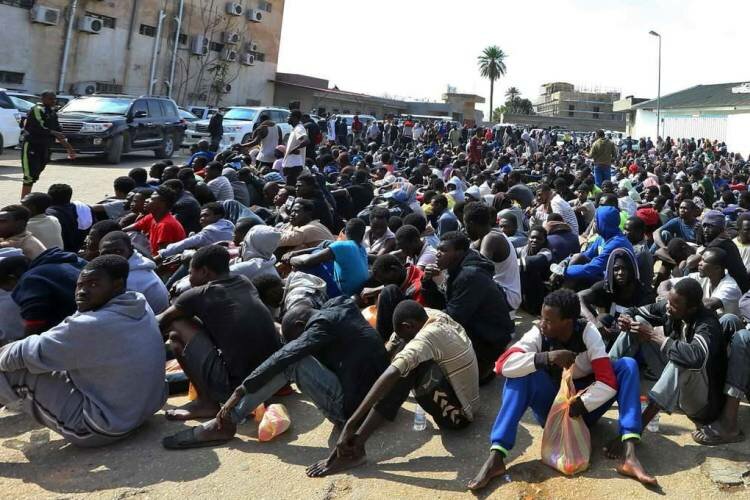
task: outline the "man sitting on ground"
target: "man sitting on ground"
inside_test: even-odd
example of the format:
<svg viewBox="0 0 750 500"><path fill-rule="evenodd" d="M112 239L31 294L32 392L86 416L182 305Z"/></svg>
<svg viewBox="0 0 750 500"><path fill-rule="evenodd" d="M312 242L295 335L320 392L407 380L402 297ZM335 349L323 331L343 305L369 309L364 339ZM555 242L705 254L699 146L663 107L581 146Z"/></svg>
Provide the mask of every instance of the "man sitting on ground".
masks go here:
<svg viewBox="0 0 750 500"><path fill-rule="evenodd" d="M57 247L62 249L64 246L62 238L62 230L59 221L54 217L45 213L52 203L52 199L48 194L39 192L28 193L21 201L21 204L29 210L31 215L27 225L27 230L39 240L45 248Z"/></svg>
<svg viewBox="0 0 750 500"><path fill-rule="evenodd" d="M314 205L312 201L297 198L294 203L291 210L291 217L290 222L279 227L282 232L279 247L288 250L296 250L314 247L323 241L335 239L331 232L317 220L313 220Z"/></svg>
<svg viewBox="0 0 750 500"><path fill-rule="evenodd" d="M435 248L421 238L421 233L417 227L409 225L405 225L396 230L396 248L395 255L403 257L407 264L415 265L423 270L429 266L435 266L437 261Z"/></svg>
<svg viewBox="0 0 750 500"><path fill-rule="evenodd" d="M170 212L176 200L176 192L161 185L151 196L146 206L148 214L133 224L124 228L123 232L139 231L148 236L152 255L157 255L159 251L171 243L182 241L186 235L183 227Z"/></svg>
<svg viewBox="0 0 750 500"><path fill-rule="evenodd" d="M0 404L6 405L24 399L24 410L39 423L57 432L74 445L88 447L107 445L123 439L161 408L166 401L165 356L156 320L140 294L125 291L129 264L120 256L102 256L88 263L79 276L75 296L78 311L56 327L7 345L0 350Z"/></svg>
<svg viewBox="0 0 750 500"><path fill-rule="evenodd" d="M320 310L314 310L306 302L287 310L282 322L282 333L286 341L285 345L256 368L235 390L213 420L164 439L162 444L168 449L181 449L222 444L232 439L240 422L249 416L255 408L289 383L294 382L303 394L311 399L318 409L337 426L343 426L371 389L373 383L387 366L387 356L381 340L372 327L365 321L355 303L350 298L341 297L327 301Z"/></svg>
<svg viewBox="0 0 750 500"><path fill-rule="evenodd" d="M187 420L213 417L232 392L254 369L279 348L279 339L270 313L257 297L257 292L251 282L242 276L231 276L229 270L229 254L226 248L215 244L198 250L190 262L190 282L193 288L180 295L174 303L158 317L161 330L168 334L170 347L183 370L198 392L198 399L178 409L167 411L166 418L174 420Z"/></svg>
<svg viewBox="0 0 750 500"><path fill-rule="evenodd" d="M407 344L393 359L389 367L382 373L357 409L346 422L335 448L327 459L307 467L307 474L311 477L321 477L361 465L365 460L365 444L372 432L386 420L393 421L398 411L413 389L417 403L430 415L441 429L463 429L471 423L479 406L478 368L477 361L472 345L463 327L443 312L424 308L413 300L405 300L397 306L393 316L393 328L397 336Z"/></svg>
<svg viewBox="0 0 750 500"><path fill-rule="evenodd" d="M640 409L640 384L637 364L633 358L623 358L615 362L610 361L599 333L593 324L579 319L580 313L579 299L575 293L565 288L551 293L545 297L541 317L540 327L533 327L497 361L497 371L506 378L501 407L492 429L490 455L475 478L467 486L472 490L478 490L486 486L492 478L504 475L506 470L504 462L515 443L517 429L524 413L530 406L540 426L544 424L559 388L562 369L571 368L577 391L586 390L571 403L568 410L571 417L582 416L587 426L592 426L617 400L619 413L619 439L625 447L625 458L616 471L648 485L656 485L656 479L646 473L635 455L635 445L640 439L642 428Z"/></svg>
<svg viewBox="0 0 750 500"><path fill-rule="evenodd" d="M119 231L114 231L103 237L99 243L99 255L119 255L127 260L129 265L129 273L126 286L127 290L141 293L146 299L153 312L159 314L169 307L169 294L167 288L155 272L156 266L154 262L144 257L134 249L131 241L126 233Z"/></svg>
<svg viewBox="0 0 750 500"><path fill-rule="evenodd" d="M32 213L28 209L21 205L10 205L0 209L0 248L19 248L28 259L32 260L45 250L44 246L32 233L27 230L27 225Z"/></svg>
<svg viewBox="0 0 750 500"><path fill-rule="evenodd" d="M204 247L215 243L233 240L234 226L229 220L225 219L225 210L221 203L216 202L212 202L204 205L201 210L199 220L201 228L199 232L184 239L168 245L155 256L154 260L159 264L166 258L180 254L187 250L192 250Z"/></svg>

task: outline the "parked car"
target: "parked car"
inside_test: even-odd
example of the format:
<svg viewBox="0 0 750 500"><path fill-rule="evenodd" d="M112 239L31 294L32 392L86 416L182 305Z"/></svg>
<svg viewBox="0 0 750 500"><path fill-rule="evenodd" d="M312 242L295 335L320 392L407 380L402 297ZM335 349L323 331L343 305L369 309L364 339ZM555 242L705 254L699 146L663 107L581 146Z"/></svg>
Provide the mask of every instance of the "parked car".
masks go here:
<svg viewBox="0 0 750 500"><path fill-rule="evenodd" d="M10 98L6 93L4 89L0 89L0 155L5 148L14 147L18 145L21 131L19 124L22 116Z"/></svg>
<svg viewBox="0 0 750 500"><path fill-rule="evenodd" d="M351 126L352 126L354 115L336 115L336 117L339 117L346 121L347 125L348 134L347 138L348 144L353 144L353 138ZM359 114L359 118L363 125L362 132L363 134L366 133L367 129L373 121L377 121L375 117L371 115L367 115Z"/></svg>
<svg viewBox="0 0 750 500"><path fill-rule="evenodd" d="M202 120L206 119L210 119L210 117L218 112L217 108L206 107L202 106L189 106L191 107L183 108L195 115L198 119Z"/></svg>
<svg viewBox="0 0 750 500"><path fill-rule="evenodd" d="M199 117L194 114L185 108L179 107L178 110L180 117L189 123L199 120Z"/></svg>
<svg viewBox="0 0 750 500"><path fill-rule="evenodd" d="M262 115L266 115L280 127L285 142L292 130L292 126L287 123L290 111L282 108L268 107L230 107L224 115L223 122L224 135L222 141L222 146L226 147L234 144L248 142L251 138L253 132L259 124L258 118ZM209 141L210 137L208 130L209 120L205 119L189 124L185 136L185 144L189 146L204 139Z"/></svg>
<svg viewBox="0 0 750 500"><path fill-rule="evenodd" d="M180 116L177 106L173 100L164 97L94 94L73 99L57 113L59 121L68 141L79 154L103 155L108 163L119 163L122 154L134 151L153 150L157 158L170 158L178 145L182 143L186 127L186 123ZM51 150L64 152L63 147L57 144Z"/></svg>
<svg viewBox="0 0 750 500"><path fill-rule="evenodd" d="M26 114L35 104L32 102L16 97L10 94L8 97L17 109L22 113Z"/></svg>
<svg viewBox="0 0 750 500"><path fill-rule="evenodd" d="M24 92L10 90L6 92L9 97L22 99L29 102L33 104L37 104L41 102L41 97L36 95Z"/></svg>

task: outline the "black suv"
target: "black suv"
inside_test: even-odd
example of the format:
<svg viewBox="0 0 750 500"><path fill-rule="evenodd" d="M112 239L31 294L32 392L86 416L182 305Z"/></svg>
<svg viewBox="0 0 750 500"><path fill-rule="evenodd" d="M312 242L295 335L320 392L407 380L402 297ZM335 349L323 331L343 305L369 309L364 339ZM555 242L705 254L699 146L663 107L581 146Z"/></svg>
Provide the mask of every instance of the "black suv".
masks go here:
<svg viewBox="0 0 750 500"><path fill-rule="evenodd" d="M76 98L67 103L58 113L59 122L68 141L79 154L96 154L103 155L108 163L118 163L123 153L142 150L153 150L158 158L170 158L182 142L187 123L181 118L176 103L169 98L150 96L135 97L122 95L94 95ZM59 144L55 144L53 151L66 152Z"/></svg>

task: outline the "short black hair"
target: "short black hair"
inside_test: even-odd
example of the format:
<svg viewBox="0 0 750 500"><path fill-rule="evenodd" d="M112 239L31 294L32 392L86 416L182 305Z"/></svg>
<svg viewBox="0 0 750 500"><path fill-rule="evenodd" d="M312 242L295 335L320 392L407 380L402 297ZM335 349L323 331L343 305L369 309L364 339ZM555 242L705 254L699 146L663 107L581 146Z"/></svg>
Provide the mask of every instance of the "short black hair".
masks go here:
<svg viewBox="0 0 750 500"><path fill-rule="evenodd" d="M514 214L510 212L507 212L501 215L500 214L500 218L511 223L517 230L518 227L518 220Z"/></svg>
<svg viewBox="0 0 750 500"><path fill-rule="evenodd" d="M483 203L479 202L470 202L464 207L463 216L464 221L470 221L477 224L484 225L491 225L491 219L489 207Z"/></svg>
<svg viewBox="0 0 750 500"><path fill-rule="evenodd" d="M128 176L135 181L136 185L143 185L147 183L148 175L147 171L143 168L139 167L135 167L128 172Z"/></svg>
<svg viewBox="0 0 750 500"><path fill-rule="evenodd" d="M155 191L162 200L166 203L169 208L171 208L177 200L177 193L173 190L168 187L164 186L159 186Z"/></svg>
<svg viewBox="0 0 750 500"><path fill-rule="evenodd" d="M366 229L365 222L358 218L354 218L349 220L346 224L345 229L345 233L348 239L361 243L364 237Z"/></svg>
<svg viewBox="0 0 750 500"><path fill-rule="evenodd" d="M399 302L394 311L392 319L393 323L394 331L396 330L396 326L410 320L425 321L429 318L423 306L413 300L404 300Z"/></svg>
<svg viewBox="0 0 750 500"><path fill-rule="evenodd" d="M48 195L53 199L53 205L65 205L70 203L72 197L73 191L71 186L66 184L52 184L48 189Z"/></svg>
<svg viewBox="0 0 750 500"><path fill-rule="evenodd" d="M413 213L406 215L403 219L403 226L409 225L414 226L419 231L420 235L426 230L427 222L426 218L422 215L418 213Z"/></svg>
<svg viewBox="0 0 750 500"><path fill-rule="evenodd" d="M173 190L177 193L181 193L184 189L184 185L182 181L179 179L174 178L176 179L170 179L164 182L162 185L167 187Z"/></svg>
<svg viewBox="0 0 750 500"><path fill-rule="evenodd" d="M115 179L113 183L113 187L116 192L121 192L128 193L134 189L135 189L136 185L135 181L131 177L125 176L120 176Z"/></svg>
<svg viewBox="0 0 750 500"><path fill-rule="evenodd" d="M129 274L129 264L126 259L118 255L103 255L95 258L86 264L83 271L101 271L105 273L113 280L122 279L124 283L126 282Z"/></svg>
<svg viewBox="0 0 750 500"><path fill-rule="evenodd" d="M543 305L549 307L558 309L560 316L564 319L571 319L575 320L581 315L580 302L579 297L574 291L567 289L559 289L550 293L544 298Z"/></svg>
<svg viewBox="0 0 750 500"><path fill-rule="evenodd" d="M470 246L470 240L466 234L462 232L458 231L450 231L443 234L440 239L441 243L446 242L450 244L453 248L457 250L468 251Z"/></svg>
<svg viewBox="0 0 750 500"><path fill-rule="evenodd" d="M375 218L382 218L388 220L390 213L387 208L378 206L373 206L370 211L370 219Z"/></svg>
<svg viewBox="0 0 750 500"><path fill-rule="evenodd" d="M294 204L292 205L299 205L305 212L309 212L310 213L314 212L314 205L313 201L301 198L295 198Z"/></svg>
<svg viewBox="0 0 750 500"><path fill-rule="evenodd" d="M100 240L100 246L104 243L115 241L122 241L132 251L133 247L132 241L126 232L118 230L115 231L109 232L103 236Z"/></svg>
<svg viewBox="0 0 750 500"><path fill-rule="evenodd" d="M113 220L104 220L95 223L91 227L89 233L89 237L97 237L100 239L106 235L112 232L117 231L121 231L122 227L119 223Z"/></svg>
<svg viewBox="0 0 750 500"><path fill-rule="evenodd" d="M421 234L419 230L415 226L409 225L404 225L398 229L395 234L397 241L402 241L406 240L409 241L413 241L420 240Z"/></svg>
<svg viewBox="0 0 750 500"><path fill-rule="evenodd" d="M448 202L447 197L443 194L437 194L437 195L433 197L431 201L436 203L439 204L445 208L449 207L448 206Z"/></svg>
<svg viewBox="0 0 750 500"><path fill-rule="evenodd" d="M252 282L255 287L260 295L262 296L270 289L274 287L281 286L283 287L284 283L279 276L272 274L263 274L254 278Z"/></svg>
<svg viewBox="0 0 750 500"><path fill-rule="evenodd" d="M547 183L542 183L538 185L537 189L537 193L542 192L548 192L552 190L552 187Z"/></svg>
<svg viewBox="0 0 750 500"><path fill-rule="evenodd" d="M706 254L713 255L717 264L719 264L726 269L727 253L723 248L719 247L708 247L703 251L702 257L705 258Z"/></svg>
<svg viewBox="0 0 750 500"><path fill-rule="evenodd" d="M31 217L31 213L28 208L22 205L16 204L8 205L0 209L0 211L10 214L14 221L23 223L24 227L26 225Z"/></svg>
<svg viewBox="0 0 750 500"><path fill-rule="evenodd" d="M191 267L196 268L206 268L217 274L227 274L229 271L229 260L230 258L228 250L224 247L219 245L210 245L205 247L198 249L192 258L191 263Z"/></svg>
<svg viewBox="0 0 750 500"><path fill-rule="evenodd" d="M52 198L47 193L39 192L33 192L24 197L22 204L30 210L30 212L43 214L53 203Z"/></svg>
<svg viewBox="0 0 750 500"><path fill-rule="evenodd" d="M528 234L530 235L532 231L534 231L542 233L546 239L548 234L546 229L541 225L533 225L529 230Z"/></svg>
<svg viewBox="0 0 750 500"><path fill-rule="evenodd" d="M223 169L223 165L220 162L216 161L212 161L207 164L206 169L207 170L215 171L219 171L219 172Z"/></svg>
<svg viewBox="0 0 750 500"><path fill-rule="evenodd" d="M404 265L399 258L394 255L390 254L384 254L377 257L374 262L372 266L372 274L374 275L378 273L387 271L393 269L403 269Z"/></svg>
<svg viewBox="0 0 750 500"><path fill-rule="evenodd" d="M688 304L688 307L697 307L702 304L703 296L703 290L700 284L697 280L688 277L680 280L674 285L673 289L676 293L685 298Z"/></svg>
<svg viewBox="0 0 750 500"><path fill-rule="evenodd" d="M646 228L645 223L643 220L636 216L633 216L628 218L626 222L630 224L635 226L635 229L641 232L645 232Z"/></svg>
<svg viewBox="0 0 750 500"><path fill-rule="evenodd" d="M219 202L210 202L205 204L201 207L202 211L204 209L210 211L212 214L221 218L225 217L226 212L223 205Z"/></svg>
<svg viewBox="0 0 750 500"><path fill-rule="evenodd" d="M388 218L388 222L387 224L390 231L395 233L395 231L399 229L404 224L402 218L396 215L393 215Z"/></svg>

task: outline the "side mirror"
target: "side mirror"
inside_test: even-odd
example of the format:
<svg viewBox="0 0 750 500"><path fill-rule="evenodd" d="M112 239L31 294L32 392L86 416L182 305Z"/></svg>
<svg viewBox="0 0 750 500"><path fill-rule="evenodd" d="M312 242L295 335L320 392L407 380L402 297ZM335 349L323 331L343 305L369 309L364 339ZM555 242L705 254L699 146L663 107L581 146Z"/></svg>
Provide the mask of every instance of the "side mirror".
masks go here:
<svg viewBox="0 0 750 500"><path fill-rule="evenodd" d="M147 111L143 110L137 110L139 111L132 112L129 117L129 121L131 121L134 119L147 117L148 115Z"/></svg>

